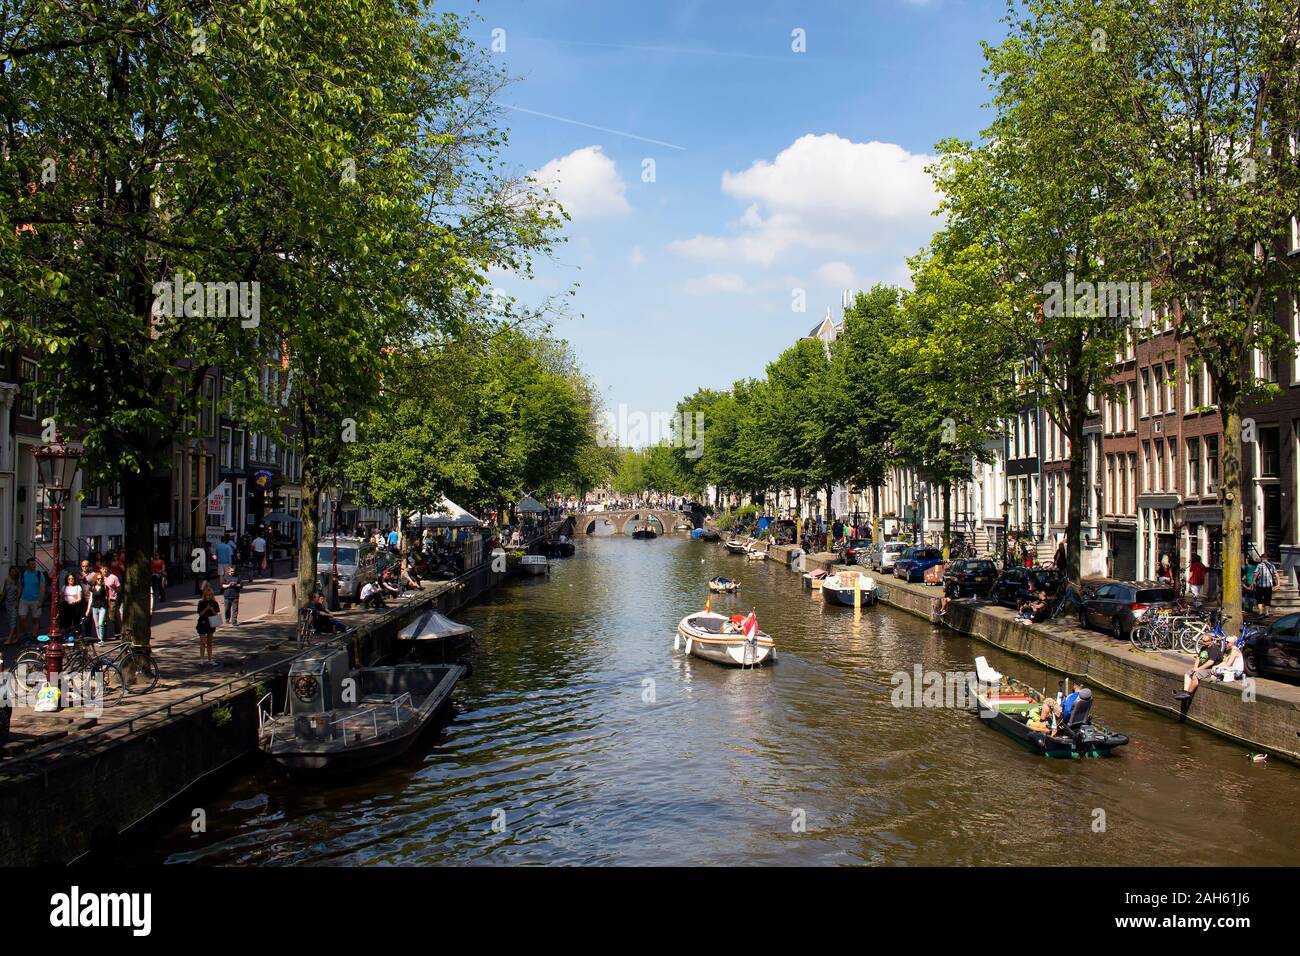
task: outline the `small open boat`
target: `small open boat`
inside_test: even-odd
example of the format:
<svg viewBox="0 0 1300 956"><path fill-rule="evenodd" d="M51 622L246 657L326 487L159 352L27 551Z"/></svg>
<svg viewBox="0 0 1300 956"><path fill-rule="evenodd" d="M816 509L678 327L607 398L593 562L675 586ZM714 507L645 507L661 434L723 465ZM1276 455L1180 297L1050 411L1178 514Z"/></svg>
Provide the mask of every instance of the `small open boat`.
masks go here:
<svg viewBox="0 0 1300 956"><path fill-rule="evenodd" d="M741 555L746 554L749 550L750 545L749 541L742 541L734 539L730 539L723 542L723 546L729 553Z"/></svg>
<svg viewBox="0 0 1300 956"><path fill-rule="evenodd" d="M707 583L710 591L716 593L733 593L739 589L740 585L739 581L721 576L716 576Z"/></svg>
<svg viewBox="0 0 1300 956"><path fill-rule="evenodd" d="M686 531L688 532L694 530L693 524L683 521L678 523L674 526L674 530L679 531Z"/></svg>
<svg viewBox="0 0 1300 956"><path fill-rule="evenodd" d="M417 664L349 669L348 648L322 644L293 660L288 678L284 713L272 715L269 693L258 704L260 749L287 769L336 772L359 770L396 757L407 750L450 702L452 690L466 669L460 664Z"/></svg>
<svg viewBox="0 0 1300 956"><path fill-rule="evenodd" d="M545 555L535 554L524 554L519 561L519 569L521 574L537 576L544 575L549 572L549 563Z"/></svg>
<svg viewBox="0 0 1300 956"><path fill-rule="evenodd" d="M632 533L632 537L638 539L653 539L657 537L657 533L647 524L635 529Z"/></svg>
<svg viewBox="0 0 1300 956"><path fill-rule="evenodd" d="M717 663L730 666L756 667L776 660L774 642L770 636L759 630L753 639L746 638L737 625L736 618L744 619L738 614L730 618L712 611L702 611L688 615L679 622L673 648L680 648L684 640L686 653ZM723 630L729 625L737 629L733 632Z"/></svg>
<svg viewBox="0 0 1300 956"><path fill-rule="evenodd" d="M747 560L767 560L769 557L768 551L752 547L745 552L745 556Z"/></svg>
<svg viewBox="0 0 1300 956"><path fill-rule="evenodd" d="M835 574L827 576L823 581L821 587L823 598L831 602L853 608L855 587L860 588L860 606L865 607L873 606L879 601L879 589L873 578L859 572L850 570L840 570Z"/></svg>
<svg viewBox="0 0 1300 956"><path fill-rule="evenodd" d="M820 590L823 586L828 573L824 570L820 569L802 574L802 581L804 589L809 590Z"/></svg>
<svg viewBox="0 0 1300 956"><path fill-rule="evenodd" d="M975 659L977 684L974 693L980 718L1040 753L1053 757L1073 757L1106 755L1129 742L1129 738L1122 734L1108 732L1090 721L1093 702L1091 689L1082 690L1069 718L1056 727L1054 733L1031 729L1027 723L1030 710L1043 704L1045 699L1041 692L1015 679L1006 677L994 670L982 656Z"/></svg>

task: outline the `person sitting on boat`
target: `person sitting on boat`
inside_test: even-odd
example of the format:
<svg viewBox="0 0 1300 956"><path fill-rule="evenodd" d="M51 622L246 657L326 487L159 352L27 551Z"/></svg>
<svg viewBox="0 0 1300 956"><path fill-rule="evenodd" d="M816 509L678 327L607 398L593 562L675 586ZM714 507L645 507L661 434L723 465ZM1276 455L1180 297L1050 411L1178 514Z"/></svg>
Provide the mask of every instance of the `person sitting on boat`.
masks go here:
<svg viewBox="0 0 1300 956"><path fill-rule="evenodd" d="M1063 699L1061 703L1061 714L1064 721L1068 721L1074 707L1080 697L1080 693L1084 690L1085 686L1081 679L1076 678L1071 681L1072 692Z"/></svg>
<svg viewBox="0 0 1300 956"><path fill-rule="evenodd" d="M1028 711L1026 723L1028 729L1044 733L1054 733L1054 717L1057 706L1055 701L1049 698Z"/></svg>

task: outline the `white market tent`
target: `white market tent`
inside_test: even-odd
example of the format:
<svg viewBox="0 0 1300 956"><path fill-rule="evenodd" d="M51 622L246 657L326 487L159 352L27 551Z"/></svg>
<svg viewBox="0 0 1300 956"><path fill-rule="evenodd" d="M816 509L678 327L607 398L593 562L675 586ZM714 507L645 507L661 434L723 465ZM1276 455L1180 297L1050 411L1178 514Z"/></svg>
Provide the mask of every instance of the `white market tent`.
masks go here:
<svg viewBox="0 0 1300 956"><path fill-rule="evenodd" d="M543 514L547 512L546 508L530 495L526 495L516 506L516 511L521 514Z"/></svg>
<svg viewBox="0 0 1300 956"><path fill-rule="evenodd" d="M455 528L482 527L482 522L467 511L444 496L441 503L439 511L433 513L415 514L408 516L408 527L412 525L427 528Z"/></svg>

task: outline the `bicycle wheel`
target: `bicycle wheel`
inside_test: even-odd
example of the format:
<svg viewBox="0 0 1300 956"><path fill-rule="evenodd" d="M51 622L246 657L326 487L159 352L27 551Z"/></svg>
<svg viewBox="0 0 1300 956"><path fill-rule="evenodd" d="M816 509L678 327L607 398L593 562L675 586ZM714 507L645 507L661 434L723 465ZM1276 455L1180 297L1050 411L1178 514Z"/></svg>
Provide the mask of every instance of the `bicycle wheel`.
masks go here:
<svg viewBox="0 0 1300 956"><path fill-rule="evenodd" d="M1179 630L1179 647L1184 653L1195 654L1198 650L1201 637L1209 631L1208 625L1201 621L1187 621Z"/></svg>
<svg viewBox="0 0 1300 956"><path fill-rule="evenodd" d="M116 704L121 702L125 697L127 689L125 679L121 668L110 660L104 659L95 663L94 667L87 672L87 676L93 683L93 688L101 695L104 704Z"/></svg>
<svg viewBox="0 0 1300 956"><path fill-rule="evenodd" d="M151 692L156 686L159 679L159 671L155 660L151 655L133 649L126 654L121 667L128 694L141 694Z"/></svg>
<svg viewBox="0 0 1300 956"><path fill-rule="evenodd" d="M1152 648L1152 639L1151 630L1148 625L1137 625L1130 630L1130 640L1131 644L1134 648L1144 650Z"/></svg>

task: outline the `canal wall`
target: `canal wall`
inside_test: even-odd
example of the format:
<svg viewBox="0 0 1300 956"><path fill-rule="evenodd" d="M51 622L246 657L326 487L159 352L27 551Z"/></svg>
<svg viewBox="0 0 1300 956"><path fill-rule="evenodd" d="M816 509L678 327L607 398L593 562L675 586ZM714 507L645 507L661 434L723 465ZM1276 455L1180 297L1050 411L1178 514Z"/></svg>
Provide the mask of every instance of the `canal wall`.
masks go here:
<svg viewBox="0 0 1300 956"><path fill-rule="evenodd" d="M290 653L272 671L223 692L219 683L204 701L153 718L143 717L123 732L88 738L84 744L0 765L0 860L7 866L66 864L92 853L109 853L116 841L235 762L257 752L257 702L289 669ZM485 565L453 582L445 582L382 612L357 612L356 631L348 637L359 661L370 662L388 654L401 627L428 607L453 612L497 585L506 575ZM287 641L295 638L296 624L290 619L283 624Z"/></svg>
<svg viewBox="0 0 1300 956"><path fill-rule="evenodd" d="M1202 683L1190 701L1178 701L1173 695L1182 689L1182 676L1190 667L1190 657L1138 650L1102 634L1063 624L1026 624L1016 622L1012 610L960 601L951 603L942 619L938 615L942 599L939 587L905 583L889 575L876 575L882 590L881 602L947 627L1064 674L1084 677L1089 683L1175 718L1300 765L1300 687L1266 678L1238 683ZM804 556L804 568L832 570L836 555L825 553ZM771 558L791 565L792 546L778 546L771 549Z"/></svg>

